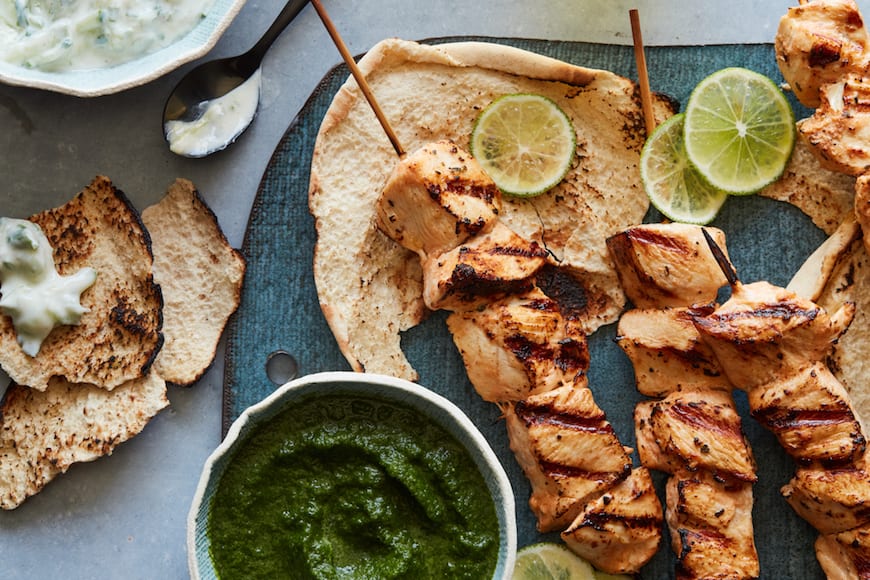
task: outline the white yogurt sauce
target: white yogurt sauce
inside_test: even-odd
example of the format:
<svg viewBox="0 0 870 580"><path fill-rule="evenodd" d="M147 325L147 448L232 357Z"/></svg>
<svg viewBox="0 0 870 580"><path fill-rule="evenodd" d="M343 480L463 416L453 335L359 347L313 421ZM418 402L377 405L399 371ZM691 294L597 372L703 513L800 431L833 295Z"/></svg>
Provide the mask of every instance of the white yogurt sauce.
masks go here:
<svg viewBox="0 0 870 580"><path fill-rule="evenodd" d="M105 68L133 60L156 51L176 41L193 29L205 16L214 0L0 0L0 59L10 64L52 72Z"/></svg>
<svg viewBox="0 0 870 580"><path fill-rule="evenodd" d="M52 247L40 227L30 221L0 217L0 302L0 310L12 318L18 341L25 353L35 357L43 341L55 326L66 324L78 324L82 315L88 310L80 304L80 295L96 281L96 271L91 268L84 268L72 275L62 276L55 270Z"/></svg>
<svg viewBox="0 0 870 580"><path fill-rule="evenodd" d="M224 148L231 143L241 134L254 118L258 106L260 86L260 70L258 69L249 79L222 97L198 104L198 108L201 113L194 121L166 121L164 128L171 151L177 154L190 157L202 157L210 153Z"/></svg>

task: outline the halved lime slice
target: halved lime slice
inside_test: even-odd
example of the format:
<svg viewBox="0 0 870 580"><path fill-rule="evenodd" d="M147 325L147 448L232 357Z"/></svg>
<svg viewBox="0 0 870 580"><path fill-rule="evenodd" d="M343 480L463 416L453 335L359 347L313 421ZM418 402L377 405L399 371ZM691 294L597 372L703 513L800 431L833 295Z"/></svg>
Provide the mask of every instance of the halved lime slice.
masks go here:
<svg viewBox="0 0 870 580"><path fill-rule="evenodd" d="M747 69L734 67L723 69L703 79L691 93L686 107L684 134L686 152L690 161L713 186L731 194L752 194L780 177L785 168L793 149L796 131L793 112L783 93L770 78Z"/></svg>
<svg viewBox="0 0 870 580"><path fill-rule="evenodd" d="M575 155L576 135L571 121L562 109L552 100L544 96L532 94L511 94L496 99L480 114L473 128L470 145L471 152L486 172L504 193L517 196L534 196L549 190L561 181L571 166Z"/></svg>
<svg viewBox="0 0 870 580"><path fill-rule="evenodd" d="M595 573L593 567L588 562L576 555L563 545L550 542L542 542L523 547L518 552L512 580L546 580L557 579L586 580L595 580Z"/></svg>
<svg viewBox="0 0 870 580"><path fill-rule="evenodd" d="M712 221L727 198L726 193L710 185L689 162L686 154L683 137L685 116L678 113L660 125L647 140L641 152L640 167L642 181L651 202L661 213L673 221L703 225Z"/></svg>

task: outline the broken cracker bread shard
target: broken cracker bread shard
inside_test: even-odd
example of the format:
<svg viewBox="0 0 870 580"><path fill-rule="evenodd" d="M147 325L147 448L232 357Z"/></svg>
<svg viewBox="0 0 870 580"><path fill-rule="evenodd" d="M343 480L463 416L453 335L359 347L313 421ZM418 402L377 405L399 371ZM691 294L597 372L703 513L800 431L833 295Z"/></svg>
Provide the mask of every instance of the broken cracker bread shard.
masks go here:
<svg viewBox="0 0 870 580"><path fill-rule="evenodd" d="M42 228L53 248L56 267L61 274L69 275L88 265L97 271L97 281L82 296L82 305L89 309L82 317L79 325L56 327L46 339L36 357L27 356L18 345L11 318L0 315L0 364L15 382L44 392L54 376L72 383L87 383L110 390L128 381L143 377L162 346L162 294L152 275L151 241L137 211L122 192L106 177L99 176L67 204L35 215L29 218Z"/></svg>
<svg viewBox="0 0 870 580"><path fill-rule="evenodd" d="M50 481L67 470L73 463L90 461L111 453L117 445L139 433L153 416L169 405L164 381L153 372L145 377L128 382L111 391L84 384L72 384L59 379L52 380L45 391L40 391L17 385L9 387L0 410L0 508L8 510L17 507L28 497L37 493Z"/></svg>
<svg viewBox="0 0 870 580"><path fill-rule="evenodd" d="M167 382L187 386L197 381L212 363L220 337L229 318L239 305L246 262L239 252L231 247L220 228L216 216L204 202L190 180L178 179L170 187L162 201L142 211L142 218L152 238L155 280L162 287L164 299L164 345L153 367Z"/></svg>

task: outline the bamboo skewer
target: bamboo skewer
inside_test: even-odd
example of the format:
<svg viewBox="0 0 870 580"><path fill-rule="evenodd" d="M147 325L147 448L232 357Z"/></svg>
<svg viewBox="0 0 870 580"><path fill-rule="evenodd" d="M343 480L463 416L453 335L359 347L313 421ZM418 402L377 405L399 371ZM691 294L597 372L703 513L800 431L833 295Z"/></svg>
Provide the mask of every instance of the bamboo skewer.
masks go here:
<svg viewBox="0 0 870 580"><path fill-rule="evenodd" d="M376 100L367 82L346 46L343 40L319 0L309 0L314 7L346 64L387 135L398 156L402 157L406 153Z"/></svg>
<svg viewBox="0 0 870 580"><path fill-rule="evenodd" d="M653 108L652 96L650 88L640 23L639 14L637 9L631 9L629 13L631 25L634 48L634 54L637 68L643 114L648 138L651 135L656 126Z"/></svg>

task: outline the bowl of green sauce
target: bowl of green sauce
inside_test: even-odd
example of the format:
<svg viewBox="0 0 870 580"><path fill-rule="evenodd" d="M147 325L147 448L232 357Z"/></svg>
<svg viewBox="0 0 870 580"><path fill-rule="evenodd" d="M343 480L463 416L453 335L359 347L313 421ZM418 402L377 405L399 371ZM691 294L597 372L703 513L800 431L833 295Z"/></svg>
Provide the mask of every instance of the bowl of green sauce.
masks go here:
<svg viewBox="0 0 870 580"><path fill-rule="evenodd" d="M225 439L206 461L188 518L188 554L192 579L277 578L467 578L471 579L510 578L517 548L514 496L507 475L491 448L469 418L449 400L422 386L396 378L363 373L333 372L305 376L284 385L263 401L247 409L232 425Z"/></svg>

